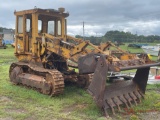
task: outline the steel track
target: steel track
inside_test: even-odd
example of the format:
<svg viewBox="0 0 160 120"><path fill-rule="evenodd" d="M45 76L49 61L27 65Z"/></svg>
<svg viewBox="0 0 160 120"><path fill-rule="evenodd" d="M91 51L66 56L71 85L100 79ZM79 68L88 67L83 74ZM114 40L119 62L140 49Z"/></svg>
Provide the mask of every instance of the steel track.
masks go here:
<svg viewBox="0 0 160 120"><path fill-rule="evenodd" d="M51 84L51 90L47 93L52 96L60 94L62 94L64 90L64 77L63 79L62 73L61 73L57 70L55 69L51 70L40 67L39 66L22 62L15 62L17 63L12 63L10 67L9 73L11 81L12 81L12 77L11 74L13 70L15 67L19 67L23 69L25 69L25 73L23 74L27 73L39 76L43 76L45 80L46 83ZM44 90L42 89L37 88L39 92L41 92ZM27 86L30 87L34 87L32 86ZM21 84L25 86L27 85ZM50 77L45 77L48 76ZM35 86L34 88L36 88Z"/></svg>

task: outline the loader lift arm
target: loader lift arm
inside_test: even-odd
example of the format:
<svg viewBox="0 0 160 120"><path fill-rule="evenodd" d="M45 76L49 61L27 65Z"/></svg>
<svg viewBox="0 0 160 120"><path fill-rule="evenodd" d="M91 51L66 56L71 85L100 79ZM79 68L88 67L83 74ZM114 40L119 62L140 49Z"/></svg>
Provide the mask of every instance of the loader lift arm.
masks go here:
<svg viewBox="0 0 160 120"><path fill-rule="evenodd" d="M134 102L136 104L141 101L145 93L148 78L150 67L153 66L159 65L160 63L154 63L153 61L149 60L147 55L142 55L142 59L135 56L120 49L110 42L109 42L102 47L98 48L100 47L95 46L88 41L78 41L79 44L75 45L73 45L60 39L55 38L50 35L46 34L44 34L45 39L50 39L50 43L49 41L44 47L48 49L47 50L57 54L65 58L66 59L70 59L75 62L79 62L78 63L79 74L82 75L94 73L93 78L88 88L88 92L92 95L98 106L104 111L106 117L107 115L108 117L107 109L110 108L115 115L115 110L113 109L117 106L119 111L121 110L120 106L124 104L125 104L127 108ZM106 86L107 73L110 71L111 72L119 72L123 70L128 70L130 69L137 69L137 71L134 78L133 79L129 81L125 81L117 83L112 83L112 85L108 86ZM105 49L110 47L111 46L117 48L119 52L120 51L122 55L118 58L115 56L111 54L105 54ZM86 47L90 45L95 49L92 52ZM127 59L123 59L123 57L126 57L127 55ZM57 48L52 46L55 45L57 46ZM57 44L51 42L55 42L55 40Z"/></svg>

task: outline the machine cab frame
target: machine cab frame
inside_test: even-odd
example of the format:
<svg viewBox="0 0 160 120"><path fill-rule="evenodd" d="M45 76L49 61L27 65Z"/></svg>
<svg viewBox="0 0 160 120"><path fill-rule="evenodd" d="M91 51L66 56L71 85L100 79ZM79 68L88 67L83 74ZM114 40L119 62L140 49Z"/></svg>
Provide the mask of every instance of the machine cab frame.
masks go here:
<svg viewBox="0 0 160 120"><path fill-rule="evenodd" d="M65 18L69 16L69 13L64 13L64 8L59 8L59 10L49 9L43 9L35 8L35 9L20 11L16 12L15 10L14 14L16 15L16 25L15 36L16 36L15 40L16 44L15 49L15 53L22 54L32 54L35 56L37 56L38 42L41 42L42 40L42 34L45 33L50 34L55 37L59 37L66 41L66 31L67 33L66 24L66 20Z"/></svg>

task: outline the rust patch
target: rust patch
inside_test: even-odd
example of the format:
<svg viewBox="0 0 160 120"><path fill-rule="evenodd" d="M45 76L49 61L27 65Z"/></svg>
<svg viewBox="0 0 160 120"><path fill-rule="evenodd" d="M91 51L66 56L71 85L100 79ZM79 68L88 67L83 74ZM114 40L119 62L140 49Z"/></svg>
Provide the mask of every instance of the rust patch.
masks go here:
<svg viewBox="0 0 160 120"><path fill-rule="evenodd" d="M20 84L24 85L28 87L36 88L39 92L53 96L55 95L62 94L64 89L64 79L61 73L57 70L56 69L50 70L40 67L34 64L30 64L22 62L18 62L16 63L12 63L12 65L10 67L9 73L10 77L10 81L15 84Z"/></svg>

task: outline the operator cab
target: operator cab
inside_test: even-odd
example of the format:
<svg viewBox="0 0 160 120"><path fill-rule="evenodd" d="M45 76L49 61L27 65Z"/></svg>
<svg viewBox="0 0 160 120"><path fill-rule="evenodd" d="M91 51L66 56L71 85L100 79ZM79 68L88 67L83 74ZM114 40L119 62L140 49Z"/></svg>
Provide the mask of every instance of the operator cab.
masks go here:
<svg viewBox="0 0 160 120"><path fill-rule="evenodd" d="M16 53L29 53L34 52L33 44L37 43L38 44L37 40L42 40L42 33L46 33L51 35L55 37L58 37L63 38L64 41L66 41L66 20L65 18L69 16L69 13L65 13L65 9L63 8L59 8L58 10L50 9L43 9L35 8L35 9L20 11L16 12L15 10L14 14L16 15L16 28L15 35L16 49Z"/></svg>

